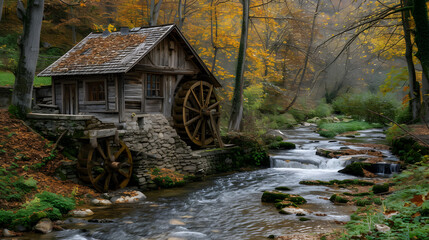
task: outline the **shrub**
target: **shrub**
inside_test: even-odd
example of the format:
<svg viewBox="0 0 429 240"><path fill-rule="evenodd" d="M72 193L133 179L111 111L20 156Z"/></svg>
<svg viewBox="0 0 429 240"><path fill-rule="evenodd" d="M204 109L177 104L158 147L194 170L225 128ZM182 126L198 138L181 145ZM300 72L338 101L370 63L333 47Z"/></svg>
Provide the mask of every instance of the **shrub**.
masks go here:
<svg viewBox="0 0 429 240"><path fill-rule="evenodd" d="M71 210L75 208L75 200L71 198L66 197L53 193L45 191L44 192L36 195L36 197L38 197L42 203L46 203L52 205L53 207L58 209L62 214L66 214L67 213Z"/></svg>
<svg viewBox="0 0 429 240"><path fill-rule="evenodd" d="M324 101L322 101L316 108L314 111L314 115L317 117L321 118L330 116L331 115L333 110L331 105L328 104Z"/></svg>
<svg viewBox="0 0 429 240"><path fill-rule="evenodd" d="M333 107L336 112L341 113L352 116L353 118L367 121L368 122L375 122L385 124L389 122L388 120L369 111L370 110L377 113L381 114L392 119L394 119L398 110L400 103L396 100L390 95L375 94L369 93L362 94L345 94L340 96L335 99L333 103Z"/></svg>
<svg viewBox="0 0 429 240"><path fill-rule="evenodd" d="M404 107L406 108L402 108L398 110L398 113L395 119L396 122L400 124L408 124L413 122L411 111L409 106Z"/></svg>
<svg viewBox="0 0 429 240"><path fill-rule="evenodd" d="M4 228L12 221L13 217L13 212L11 211L0 210L0 228Z"/></svg>
<svg viewBox="0 0 429 240"><path fill-rule="evenodd" d="M185 184L184 175L169 169L164 168L158 169L160 168L155 168L151 170L151 178L155 183L158 187L165 188L169 188L173 187L182 186Z"/></svg>

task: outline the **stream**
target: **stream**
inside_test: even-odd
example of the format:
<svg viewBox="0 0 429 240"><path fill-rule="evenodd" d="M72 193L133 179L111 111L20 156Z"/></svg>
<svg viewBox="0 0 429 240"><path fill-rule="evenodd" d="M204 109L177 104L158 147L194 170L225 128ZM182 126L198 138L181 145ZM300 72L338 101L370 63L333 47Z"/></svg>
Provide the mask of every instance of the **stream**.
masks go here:
<svg viewBox="0 0 429 240"><path fill-rule="evenodd" d="M270 235L281 235L301 233L327 232L332 229L341 228L338 222L348 221L351 213L355 210L355 206L341 205L334 205L327 199L336 191L325 186L308 186L298 184L302 180L316 180L351 179L355 177L336 172L346 164L345 159L329 159L315 155L316 148L340 149L345 146L340 141L348 141L370 143L384 143L384 135L381 129L374 129L359 131L360 135L354 138L340 137L333 139L326 139L313 132L311 128L302 128L281 131L288 136L288 141L297 144L297 149L271 152L271 168L213 177L203 182L192 183L180 188L152 191L145 193L148 198L141 203L129 205L117 205L107 208L92 208L95 213L91 218L98 219L108 219L112 221L107 223L91 223L84 219L73 218L66 220L66 230L43 235L26 235L32 239L104 239L190 239L265 239ZM272 204L261 203L260 198L264 190L271 190L279 186L287 186L293 189L289 193L302 195L308 202L301 207L314 212L306 216L310 221L301 222L296 215L281 215ZM393 160L397 159L386 149L383 153L387 159ZM346 146L355 149L362 149L362 147Z"/></svg>

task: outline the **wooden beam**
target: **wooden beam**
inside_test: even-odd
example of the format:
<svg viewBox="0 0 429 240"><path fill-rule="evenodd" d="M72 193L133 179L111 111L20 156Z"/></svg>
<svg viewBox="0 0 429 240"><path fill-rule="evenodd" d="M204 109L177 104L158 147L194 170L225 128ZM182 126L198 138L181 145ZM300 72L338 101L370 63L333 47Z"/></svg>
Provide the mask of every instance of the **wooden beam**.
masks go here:
<svg viewBox="0 0 429 240"><path fill-rule="evenodd" d="M180 69L168 67L151 65L147 64L138 64L135 66L135 70L150 73L170 74L173 75L194 75L199 73L199 70L195 69Z"/></svg>

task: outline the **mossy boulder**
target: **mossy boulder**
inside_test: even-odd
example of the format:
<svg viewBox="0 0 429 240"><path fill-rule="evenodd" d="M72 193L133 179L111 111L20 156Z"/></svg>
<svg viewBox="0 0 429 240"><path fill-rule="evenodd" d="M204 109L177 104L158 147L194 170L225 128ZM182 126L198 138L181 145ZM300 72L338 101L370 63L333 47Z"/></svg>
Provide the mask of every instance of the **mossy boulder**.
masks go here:
<svg viewBox="0 0 429 240"><path fill-rule="evenodd" d="M373 186L372 189L373 193L376 194L389 192L389 184L387 183L383 183L385 184L378 184Z"/></svg>
<svg viewBox="0 0 429 240"><path fill-rule="evenodd" d="M275 142L268 145L268 148L272 150L284 150L295 149L296 147L297 146L294 143L286 142L281 141L283 142Z"/></svg>
<svg viewBox="0 0 429 240"><path fill-rule="evenodd" d="M287 198L289 198L290 194L286 194L281 192L275 191L265 191L262 196L261 199L262 202L267 202L272 203L279 202L275 200L279 200L281 201Z"/></svg>
<svg viewBox="0 0 429 240"><path fill-rule="evenodd" d="M364 169L368 167L369 165L368 163L354 162L352 164L348 165L343 169L339 170L338 172L351 175L360 177L364 177L365 176Z"/></svg>
<svg viewBox="0 0 429 240"><path fill-rule="evenodd" d="M292 206L295 207L297 207L297 204L292 202L288 200L283 200L283 201L275 203L275 207L278 209L280 209Z"/></svg>
<svg viewBox="0 0 429 240"><path fill-rule="evenodd" d="M278 186L280 187L276 187L275 190L284 191L288 191L292 190L288 187L284 186Z"/></svg>
<svg viewBox="0 0 429 240"><path fill-rule="evenodd" d="M287 199L290 201L298 205L303 204L305 204L307 202L302 196L296 195L292 195Z"/></svg>
<svg viewBox="0 0 429 240"><path fill-rule="evenodd" d="M330 198L329 200L334 203L347 203L348 201L347 199L336 194L333 194Z"/></svg>

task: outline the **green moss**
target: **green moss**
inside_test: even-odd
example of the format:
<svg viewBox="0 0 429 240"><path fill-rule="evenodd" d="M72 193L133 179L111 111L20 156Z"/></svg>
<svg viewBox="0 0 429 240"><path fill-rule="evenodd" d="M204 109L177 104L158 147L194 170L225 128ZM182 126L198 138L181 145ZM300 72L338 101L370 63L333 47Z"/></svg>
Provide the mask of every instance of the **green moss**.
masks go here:
<svg viewBox="0 0 429 240"><path fill-rule="evenodd" d="M373 186L372 189L373 193L376 194L389 192L389 184L387 183L383 184L378 184Z"/></svg>
<svg viewBox="0 0 429 240"><path fill-rule="evenodd" d="M288 142L274 142L276 143L271 143L268 147L269 149L274 150L284 150L295 149L296 147L296 145L292 143Z"/></svg>
<svg viewBox="0 0 429 240"><path fill-rule="evenodd" d="M347 199L340 196L336 194L333 194L330 198L329 200L334 203L347 203L348 201Z"/></svg>
<svg viewBox="0 0 429 240"><path fill-rule="evenodd" d="M287 199L290 201L298 205L303 204L307 202L302 196L297 195L293 195L292 197L292 195Z"/></svg>
<svg viewBox="0 0 429 240"><path fill-rule="evenodd" d="M374 202L370 199L358 199L356 202L356 206L361 206L370 205Z"/></svg>
<svg viewBox="0 0 429 240"><path fill-rule="evenodd" d="M372 194L369 192L356 193L356 194L346 192L342 194L345 194L343 195L350 196L367 196Z"/></svg>
<svg viewBox="0 0 429 240"><path fill-rule="evenodd" d="M319 180L308 181L304 180L299 182L300 184L307 185L319 185L330 186L335 184L340 186L344 185L345 186L355 185L362 186L371 186L375 184L373 182L365 181L357 179L346 179L344 180L332 180L328 182Z"/></svg>
<svg viewBox="0 0 429 240"><path fill-rule="evenodd" d="M307 221L311 220L311 219L303 217L300 217L299 220L302 221Z"/></svg>
<svg viewBox="0 0 429 240"><path fill-rule="evenodd" d="M278 186L280 187L276 187L275 190L286 191L290 191L291 189L289 187L283 186Z"/></svg>
<svg viewBox="0 0 429 240"><path fill-rule="evenodd" d="M365 163L357 162L353 162L353 163L348 165L343 169L339 170L338 172L355 176L364 177L364 168L369 166L369 164Z"/></svg>
<svg viewBox="0 0 429 240"><path fill-rule="evenodd" d="M294 206L292 207L297 207L297 204L293 202L287 200L283 200L283 201L275 203L275 207L278 209L281 209L287 207Z"/></svg>
<svg viewBox="0 0 429 240"><path fill-rule="evenodd" d="M265 191L262 196L261 199L262 202L269 202L273 203L277 201L275 200L283 200L287 198L289 198L290 194L280 193L282 192L270 191Z"/></svg>

